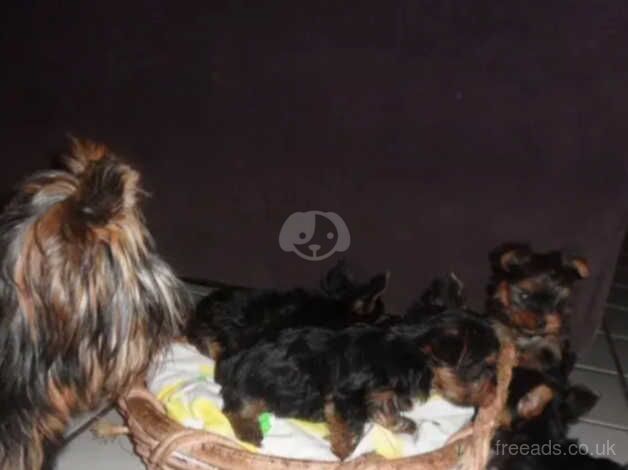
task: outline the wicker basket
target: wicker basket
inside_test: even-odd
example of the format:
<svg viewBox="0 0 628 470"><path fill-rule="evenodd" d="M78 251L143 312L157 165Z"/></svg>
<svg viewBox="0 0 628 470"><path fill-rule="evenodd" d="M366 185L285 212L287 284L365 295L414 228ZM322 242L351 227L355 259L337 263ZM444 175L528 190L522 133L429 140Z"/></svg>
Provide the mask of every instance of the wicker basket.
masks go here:
<svg viewBox="0 0 628 470"><path fill-rule="evenodd" d="M448 444L432 452L402 459L387 460L374 454L369 454L347 462L327 462L289 459L247 452L231 440L215 434L186 428L167 417L162 404L143 387L136 387L118 402L118 406L128 425L118 433L129 433L137 452L149 469L172 470L300 470L310 469L333 470L374 470L473 469L484 469L489 456L490 443L497 423L497 417L504 405L515 359L515 352L512 344L502 346L499 360L497 393L495 401L491 405L480 409L474 423L450 439Z"/></svg>

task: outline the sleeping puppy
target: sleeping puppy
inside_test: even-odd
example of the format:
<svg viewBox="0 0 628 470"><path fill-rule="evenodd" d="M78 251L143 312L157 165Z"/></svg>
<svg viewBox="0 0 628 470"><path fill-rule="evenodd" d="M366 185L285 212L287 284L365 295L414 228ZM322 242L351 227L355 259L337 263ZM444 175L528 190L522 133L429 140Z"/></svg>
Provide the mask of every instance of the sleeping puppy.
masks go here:
<svg viewBox="0 0 628 470"><path fill-rule="evenodd" d="M270 289L220 288L201 300L187 329L187 338L202 352L217 361L252 346L260 339L270 340L284 329L310 326L334 329L344 328L354 323L372 321L384 314L384 306L381 297L387 286L389 273L380 274L363 283L359 283L354 280L345 263L340 263L328 272L322 283L322 290L295 289L284 291Z"/></svg>
<svg viewBox="0 0 628 470"><path fill-rule="evenodd" d="M426 399L433 388L445 398L459 405L480 406L494 399L496 366L499 343L491 327L483 320L460 311L452 310L430 318L418 325L399 324L386 329L363 324L336 331L318 328L304 328L285 330L271 340L262 340L254 346L218 362L215 379L221 384L225 412L238 438L259 446L263 440L257 419L262 412L269 411L278 416L328 422L332 451L341 459L348 457L358 443L367 420L371 420L394 432L415 433L417 424L400 414L411 408L413 398Z"/></svg>

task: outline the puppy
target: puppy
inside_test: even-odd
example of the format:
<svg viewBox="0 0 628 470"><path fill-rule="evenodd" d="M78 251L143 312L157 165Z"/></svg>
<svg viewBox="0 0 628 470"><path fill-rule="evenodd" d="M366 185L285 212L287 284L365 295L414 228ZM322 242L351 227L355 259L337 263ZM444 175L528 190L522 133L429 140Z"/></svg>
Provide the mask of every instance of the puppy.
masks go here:
<svg viewBox="0 0 628 470"><path fill-rule="evenodd" d="M582 385L571 385L566 377L553 371L547 372L521 367L514 367L509 389L508 398L500 420L502 429L516 429L531 426L535 419L543 414L548 406L554 407L545 414L544 425L551 429L550 433L554 436L562 435L566 436L567 426L592 409L600 398L587 387Z"/></svg>
<svg viewBox="0 0 628 470"><path fill-rule="evenodd" d="M36 173L24 182L0 217L0 429L0 469L37 469L50 457L43 452L56 444L73 412L93 408L104 400L114 400L139 378L156 352L181 331L188 309L188 301L183 286L157 254L138 205L140 193L139 174L100 145L74 140L63 170Z"/></svg>
<svg viewBox="0 0 628 470"><path fill-rule="evenodd" d="M250 347L261 339L270 340L284 329L309 326L337 329L345 327L353 323L373 321L385 312L381 297L387 286L388 274L379 274L363 284L355 283L344 264L340 264L329 272L322 282L323 290L294 289L286 291L267 289L224 288L213 292L199 303L188 330L188 338L200 352L218 360Z"/></svg>
<svg viewBox="0 0 628 470"><path fill-rule="evenodd" d="M421 295L407 310L402 320L407 323L418 323L427 317L439 314L450 309L467 309L463 283L454 273L450 273L448 276L434 279Z"/></svg>
<svg viewBox="0 0 628 470"><path fill-rule="evenodd" d="M589 269L585 260L580 258L567 259L559 252L535 253L526 245L504 245L491 253L493 273L488 289L487 313L500 322L515 339L520 354L519 365L543 369L562 366L567 367L573 360L567 339L567 329L566 321L568 301L574 282L589 276Z"/></svg>
<svg viewBox="0 0 628 470"><path fill-rule="evenodd" d="M562 468L570 469L611 470L625 468L607 459L597 458L582 452L578 441L567 437L569 426L591 409L599 398L585 386L568 384L563 378L550 376L537 370L514 368L506 410L502 415L502 424L493 439L493 454L488 468L492 470L538 470Z"/></svg>
<svg viewBox="0 0 628 470"><path fill-rule="evenodd" d="M329 297L346 305L355 322L373 323L388 315L383 299L383 295L387 287L390 277L390 272L381 273L364 282L357 281L346 260L341 260L325 274L320 283L321 290Z"/></svg>
<svg viewBox="0 0 628 470"><path fill-rule="evenodd" d="M238 438L259 446L263 438L256 418L267 409L279 416L319 421L325 420L329 426L332 451L342 460L352 453L360 438L367 420L371 420L395 432L415 433L416 424L399 413L409 409L413 398L425 399L433 388L449 400L460 405L481 406L494 398L496 361L499 343L491 327L482 320L459 311L449 311L428 319L418 325L398 325L387 329L368 325L358 325L337 331L318 328L305 328L285 330L272 340L262 340L253 347L226 358L217 365L216 378L223 388L224 410Z"/></svg>

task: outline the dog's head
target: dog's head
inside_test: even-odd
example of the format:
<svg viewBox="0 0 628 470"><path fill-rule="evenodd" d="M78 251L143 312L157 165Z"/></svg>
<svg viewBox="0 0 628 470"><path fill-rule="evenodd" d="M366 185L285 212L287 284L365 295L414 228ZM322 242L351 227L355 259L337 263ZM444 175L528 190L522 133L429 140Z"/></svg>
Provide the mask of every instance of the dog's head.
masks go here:
<svg viewBox="0 0 628 470"><path fill-rule="evenodd" d="M63 170L41 172L26 179L0 218L0 248L5 284L16 286L11 294L2 297L2 306L6 315L13 315L12 341L21 341L33 349L38 361L47 361L51 377L67 366L56 362L55 356L67 355L91 373L90 380L106 382L126 382L127 368L137 368L165 338L178 332L187 308L182 286L166 264L158 257L138 206L139 197L142 193L137 172L117 158L103 145L74 139ZM109 362L117 364L112 371L97 370ZM128 348L147 349L131 358ZM7 363L21 360L16 357L7 359ZM74 375L83 376L81 372L75 370Z"/></svg>
<svg viewBox="0 0 628 470"><path fill-rule="evenodd" d="M489 310L498 313L501 319L516 329L529 334L559 334L563 327L563 318L574 281L588 277L590 273L587 262L581 258L567 258L557 251L546 253L535 253L526 245L504 245L491 254L493 277L489 290L490 295Z"/></svg>
<svg viewBox="0 0 628 470"><path fill-rule="evenodd" d="M347 304L351 314L355 315L357 320L361 318L365 320L382 318L386 313L386 308L382 297L387 288L390 277L390 272L380 273L364 282L357 281L345 260L341 260L329 270L321 281L321 288L326 295L336 300Z"/></svg>
<svg viewBox="0 0 628 470"><path fill-rule="evenodd" d="M448 276L434 279L421 295L407 310L403 318L406 323L418 323L430 316L438 314L450 309L464 309L466 306L466 302L463 283L454 273L450 273Z"/></svg>
<svg viewBox="0 0 628 470"><path fill-rule="evenodd" d="M485 320L458 310L449 310L431 318L426 323L428 330L425 344L421 349L427 354L434 378L433 387L447 399L460 405L482 406L489 403L494 399L496 390L496 368L500 344L491 325Z"/></svg>

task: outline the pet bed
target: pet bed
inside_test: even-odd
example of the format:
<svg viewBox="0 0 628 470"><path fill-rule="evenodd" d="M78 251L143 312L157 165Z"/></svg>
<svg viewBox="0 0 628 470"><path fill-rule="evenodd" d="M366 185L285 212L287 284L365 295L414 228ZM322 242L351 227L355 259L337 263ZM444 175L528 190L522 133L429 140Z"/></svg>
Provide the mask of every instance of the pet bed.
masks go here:
<svg viewBox="0 0 628 470"><path fill-rule="evenodd" d="M426 405L416 407L410 414L419 423L419 440L406 436L394 435L383 429L370 424L365 436L351 458L343 462L336 460L324 439L325 431L322 425L275 418L271 415L264 415L260 422L266 434L262 449L238 442L234 437L226 419L220 412L219 387L212 382L213 364L187 345L175 344L149 373L147 384L138 385L119 401L119 407L127 422L127 427L121 430L130 434L138 454L150 469L194 470L199 469L230 469L292 470L316 468L325 470L376 469L404 470L409 469L484 468L489 455L490 442L496 423L496 417L503 406L515 356L512 345L503 346L500 356L497 399L490 405L481 409L472 425L453 436L450 435L470 418L469 409L455 407L436 397L430 399ZM422 452L411 457L406 454Z"/></svg>

